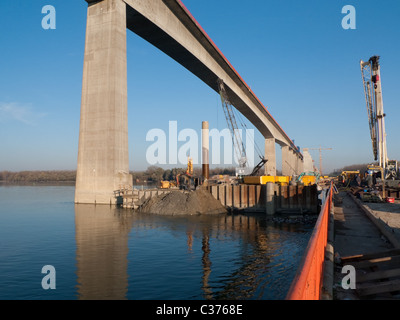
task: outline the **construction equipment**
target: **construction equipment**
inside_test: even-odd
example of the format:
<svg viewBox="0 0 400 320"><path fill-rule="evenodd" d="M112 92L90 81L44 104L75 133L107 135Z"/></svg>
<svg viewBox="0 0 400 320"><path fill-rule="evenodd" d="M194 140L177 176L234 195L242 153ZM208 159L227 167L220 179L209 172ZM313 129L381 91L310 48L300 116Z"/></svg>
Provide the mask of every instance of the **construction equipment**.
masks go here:
<svg viewBox="0 0 400 320"><path fill-rule="evenodd" d="M368 176L367 181L369 181L368 184L372 187L376 185L378 176L382 181L382 186L381 184L382 190L382 195L384 199L386 196L386 189L385 184L386 186L385 177L385 171L383 167L371 164L367 167L368 171Z"/></svg>
<svg viewBox="0 0 400 320"><path fill-rule="evenodd" d="M185 190L189 190L192 188L194 179L193 178L193 159L189 157L188 158L187 169L185 173L176 175L176 186L180 188L178 189Z"/></svg>
<svg viewBox="0 0 400 320"><path fill-rule="evenodd" d="M222 79L218 79L218 83L221 100L224 113L227 123L229 129L231 133L233 145L235 150L236 156L238 160L239 166L236 170L236 174L240 179L244 176L255 176L268 160L266 159L259 153L259 156L261 160L252 170L247 166L249 166L245 148L239 131L233 107L229 99Z"/></svg>
<svg viewBox="0 0 400 320"><path fill-rule="evenodd" d="M161 181L161 189L166 189L171 188L171 184L170 181Z"/></svg>
<svg viewBox="0 0 400 320"><path fill-rule="evenodd" d="M354 181L357 176L360 176L360 171L358 170L354 171L342 171L341 175L338 178L338 183L344 186L349 186L352 181Z"/></svg>
<svg viewBox="0 0 400 320"><path fill-rule="evenodd" d="M398 177L398 172L399 174L398 167L398 162L395 160L387 160L386 173L386 174L385 178L388 179L396 180Z"/></svg>
<svg viewBox="0 0 400 320"><path fill-rule="evenodd" d="M299 177L295 180L299 183L301 183L305 185L306 186L310 185L317 184L321 177L321 175L317 172L304 172L299 175Z"/></svg>
<svg viewBox="0 0 400 320"><path fill-rule="evenodd" d="M253 185L264 185L268 183L274 183L282 185L289 185L290 181L292 180L292 176L246 176L242 179L244 184Z"/></svg>
<svg viewBox="0 0 400 320"><path fill-rule="evenodd" d="M175 181L167 181L165 180L161 181L160 189L167 189L179 187L179 189L190 190L194 184L195 187L196 185L195 180L197 179L193 177L193 159L189 157L188 156L187 168L185 173L180 173L175 176Z"/></svg>
<svg viewBox="0 0 400 320"><path fill-rule="evenodd" d="M397 168L397 160L388 160L386 140L385 121L385 114L383 110L382 87L380 69L379 56L374 56L365 62L361 60L360 63L364 90L368 117L373 152L375 161L379 160L379 167L382 167L384 174L383 179L396 179L398 175Z"/></svg>

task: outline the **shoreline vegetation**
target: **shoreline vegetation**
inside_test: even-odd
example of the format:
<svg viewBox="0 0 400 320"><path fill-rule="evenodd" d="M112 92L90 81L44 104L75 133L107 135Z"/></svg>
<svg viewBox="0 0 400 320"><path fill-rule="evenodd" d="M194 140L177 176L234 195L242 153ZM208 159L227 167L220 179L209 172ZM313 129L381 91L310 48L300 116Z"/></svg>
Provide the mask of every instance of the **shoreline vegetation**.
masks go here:
<svg viewBox="0 0 400 320"><path fill-rule="evenodd" d="M0 183L46 183L50 182L63 183L74 183L76 180L76 170L55 170L47 171L43 170L31 171L26 170L24 171L19 171L15 172L11 171L0 171ZM150 166L144 171L131 171L134 183L147 183L151 184L158 183L162 180L171 181L175 179L176 175L184 173L187 169L181 168L165 169L155 166ZM339 169L335 169L329 176L338 176L342 171L349 170L360 170L360 172L364 172L367 168L367 164L353 164ZM210 176L217 175L228 175L235 176L235 168L214 168L210 170ZM194 176L201 176L201 168L194 168Z"/></svg>
<svg viewBox="0 0 400 320"><path fill-rule="evenodd" d="M51 171L20 171L16 172L6 171L0 171L0 182L5 183L38 183L53 182L74 183L76 180L76 171L70 170L53 170Z"/></svg>
<svg viewBox="0 0 400 320"><path fill-rule="evenodd" d="M43 170L31 171L26 170L24 171L19 171L15 172L9 171L0 171L0 183L55 183L74 183L76 180L76 170L55 170L47 171ZM144 171L131 171L130 174L132 175L134 184L137 183L147 183L151 184L158 183L162 180L166 180L168 181L175 180L177 174L182 174L187 170L183 168L164 169L156 166L150 166ZM225 175L235 175L235 168L216 168L214 169L210 169L210 175L222 174ZM201 168L194 168L194 175L201 175Z"/></svg>

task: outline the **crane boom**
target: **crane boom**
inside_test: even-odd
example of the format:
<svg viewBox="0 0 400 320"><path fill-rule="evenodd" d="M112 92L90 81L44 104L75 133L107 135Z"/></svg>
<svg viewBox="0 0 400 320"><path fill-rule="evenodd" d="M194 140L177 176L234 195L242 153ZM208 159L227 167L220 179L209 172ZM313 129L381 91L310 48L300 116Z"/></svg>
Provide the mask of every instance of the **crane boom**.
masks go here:
<svg viewBox="0 0 400 320"><path fill-rule="evenodd" d="M374 93L371 82L372 76L372 72L370 62L364 62L361 60L360 64L361 68L363 84L365 96L368 119L373 152L374 160L377 161L378 159L377 136L376 123L376 108L375 104Z"/></svg>
<svg viewBox="0 0 400 320"><path fill-rule="evenodd" d="M232 105L229 100L223 82L220 78L218 81L221 100L224 112L228 127L230 130L232 136L232 140L236 155L239 163L239 167L244 168L247 164L247 160L245 148L239 131L234 113L232 107Z"/></svg>
<svg viewBox="0 0 400 320"><path fill-rule="evenodd" d="M257 175L259 171L265 164L268 160L263 157L264 156L259 155L261 160L252 170L248 167L249 165L243 141L239 130L234 112L233 107L229 99L222 79L218 79L218 83L221 100L224 112L228 127L231 133L232 139L233 144L235 151L239 164L239 168L236 168L236 173L238 176L251 175Z"/></svg>
<svg viewBox="0 0 400 320"><path fill-rule="evenodd" d="M387 165L388 160L387 155L386 138L384 113L383 108L382 89L380 71L379 56L374 56L365 62L361 60L360 63L365 96L368 117L374 157L375 161L379 159L379 166L385 170Z"/></svg>
<svg viewBox="0 0 400 320"><path fill-rule="evenodd" d="M373 151L375 161L379 160L379 166L384 173L384 179L396 179L398 175L398 165L396 160L389 160L387 154L385 123L385 114L383 110L382 87L380 69L379 56L374 56L365 62L361 60L360 63L366 103Z"/></svg>

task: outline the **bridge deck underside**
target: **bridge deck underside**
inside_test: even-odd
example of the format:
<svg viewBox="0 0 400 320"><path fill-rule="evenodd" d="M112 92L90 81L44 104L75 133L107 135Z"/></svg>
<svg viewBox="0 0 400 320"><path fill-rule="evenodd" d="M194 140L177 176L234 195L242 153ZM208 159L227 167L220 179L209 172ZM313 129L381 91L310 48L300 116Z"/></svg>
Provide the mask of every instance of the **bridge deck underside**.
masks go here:
<svg viewBox="0 0 400 320"><path fill-rule="evenodd" d="M127 28L156 47L169 56L195 75L216 92L219 93L218 82L217 84L218 76L193 54L159 27L128 5L127 6ZM265 138L272 138L273 134L268 129L260 118L249 109L239 96L228 87L226 89L232 104L239 111L258 129ZM269 116L265 109L263 111L268 118ZM249 90L243 86L242 90ZM277 143L282 143L278 139Z"/></svg>

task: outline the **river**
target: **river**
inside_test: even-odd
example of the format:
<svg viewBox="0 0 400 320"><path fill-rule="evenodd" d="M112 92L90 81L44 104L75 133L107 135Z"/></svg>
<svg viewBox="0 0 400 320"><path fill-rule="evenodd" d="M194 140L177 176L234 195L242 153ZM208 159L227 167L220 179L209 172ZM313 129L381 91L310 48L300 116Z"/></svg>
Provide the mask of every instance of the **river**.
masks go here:
<svg viewBox="0 0 400 320"><path fill-rule="evenodd" d="M12 186L0 185L0 300L33 300L118 299L141 300L238 300L284 300L312 232L312 226L282 224L267 222L263 214L173 217L138 214L131 211L108 206L74 205L74 186ZM52 265L55 271L54 277L55 289L44 290L42 280L47 274L42 272L42 267Z"/></svg>

